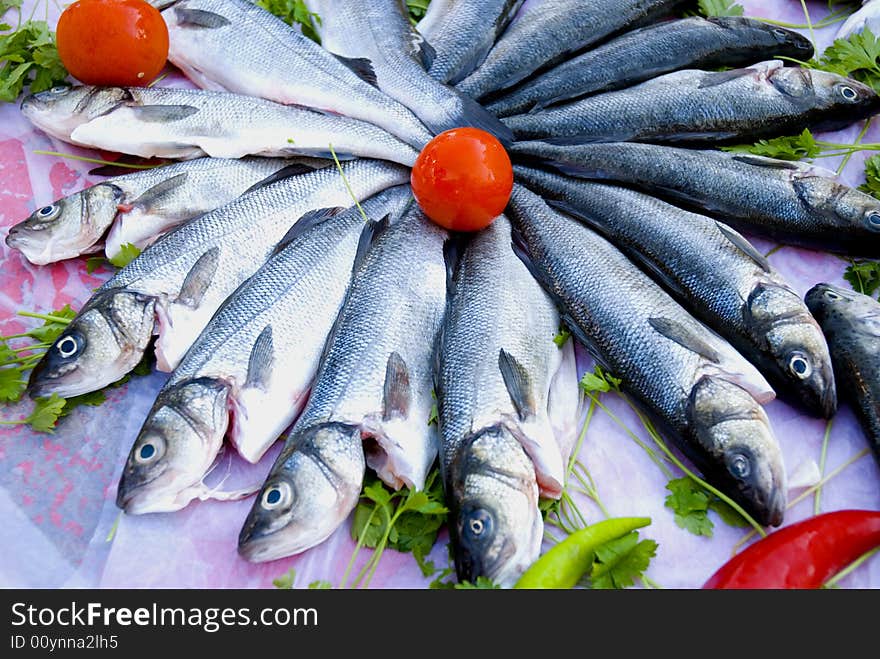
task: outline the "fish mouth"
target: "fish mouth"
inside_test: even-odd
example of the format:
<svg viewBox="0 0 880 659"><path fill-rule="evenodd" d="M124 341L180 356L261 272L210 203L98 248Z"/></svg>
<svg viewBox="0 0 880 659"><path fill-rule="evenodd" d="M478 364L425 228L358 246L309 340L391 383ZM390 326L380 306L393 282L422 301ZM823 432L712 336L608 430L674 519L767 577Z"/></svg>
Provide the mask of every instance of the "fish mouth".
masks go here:
<svg viewBox="0 0 880 659"><path fill-rule="evenodd" d="M238 539L238 554L250 563L262 563L288 557L302 552L320 543L326 538L303 534L301 529L294 528L289 525L275 531L263 532L253 523L248 523L243 527Z"/></svg>
<svg viewBox="0 0 880 659"><path fill-rule="evenodd" d="M82 377L76 377L76 369L75 365L61 373L55 374L51 373L44 358L34 367L29 376L26 388L29 396L33 399L45 397L56 394L63 398L67 398L92 391L92 389L83 389L81 385Z"/></svg>

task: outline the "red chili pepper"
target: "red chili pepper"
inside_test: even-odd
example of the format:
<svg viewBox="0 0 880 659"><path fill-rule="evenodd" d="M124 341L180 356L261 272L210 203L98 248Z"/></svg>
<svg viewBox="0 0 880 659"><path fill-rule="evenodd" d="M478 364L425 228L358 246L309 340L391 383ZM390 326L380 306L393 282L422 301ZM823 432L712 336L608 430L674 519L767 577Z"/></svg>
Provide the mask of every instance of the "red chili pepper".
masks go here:
<svg viewBox="0 0 880 659"><path fill-rule="evenodd" d="M708 579L703 589L818 589L831 577L865 553L880 545L880 511L858 510L840 510L815 516L779 529L751 545L733 557Z"/></svg>

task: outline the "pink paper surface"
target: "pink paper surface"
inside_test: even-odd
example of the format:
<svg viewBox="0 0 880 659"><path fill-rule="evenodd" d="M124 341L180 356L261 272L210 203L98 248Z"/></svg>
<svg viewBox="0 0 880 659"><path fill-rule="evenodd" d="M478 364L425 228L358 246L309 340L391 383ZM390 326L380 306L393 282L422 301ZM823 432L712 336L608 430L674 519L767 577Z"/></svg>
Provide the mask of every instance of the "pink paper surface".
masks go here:
<svg viewBox="0 0 880 659"><path fill-rule="evenodd" d="M0 433L0 518L3 522L0 580L1 587L207 588L272 587L272 580L295 568L298 588L320 579L339 585L355 546L347 523L322 545L297 556L260 565L249 564L236 554L236 537L252 502L199 502L173 514L121 516L113 500L124 459L166 375L155 373L108 392L108 401L98 408L79 407L60 423L54 434L40 434L20 426L3 426ZM606 412L596 411L579 457L591 474L609 514L649 516L653 523L641 532L660 545L646 576L665 588L698 588L731 554L748 530L727 526L711 512L716 529L712 538L694 536L676 525L671 510L664 507L668 478ZM14 103L0 106L0 236L35 209L102 180L87 173L95 165L33 153L41 149L94 156L99 154L61 143L32 128ZM17 310L47 312L68 303L77 310L110 272L85 273L85 258L44 267L33 266L3 243L0 248L0 333L6 335L33 328L39 321L18 316ZM766 408L782 448L790 480L820 459L825 423L776 400ZM880 471L869 454L849 465L822 488L820 511L848 508L880 509ZM820 281L841 284L846 262L829 255L785 246L769 258L801 294ZM866 448L867 442L848 405L842 404L830 431L825 474L836 470ZM376 588L424 588L428 583L411 556L387 550L369 586ZM748 15L804 23L800 1L741 1ZM233 457L218 467L221 477L229 465L229 484L261 481L278 450L277 445L259 465L247 467ZM880 558L872 558L840 582L844 588L880 588ZM650 446L651 440L622 400L609 394L601 400L618 419ZM845 182L861 183L865 153L856 154L844 170ZM812 495L788 510L786 525L814 514ZM31 410L30 401L0 407L2 419L22 418ZM430 557L438 566L447 566L447 536L443 531ZM862 124L822 137L839 142L853 143ZM832 41L838 25L814 31L820 50ZM598 521L602 514L591 501L578 499L589 521ZM809 2L814 22L827 14L825 2ZM863 140L880 143L880 126L874 125ZM369 550L362 551L351 575L368 559ZM833 169L840 161L826 158L818 163ZM58 9L50 4L50 26L57 20ZM763 252L774 246L756 238L755 243ZM788 495L792 501L803 489L793 488ZM25 0L25 17L35 3Z"/></svg>

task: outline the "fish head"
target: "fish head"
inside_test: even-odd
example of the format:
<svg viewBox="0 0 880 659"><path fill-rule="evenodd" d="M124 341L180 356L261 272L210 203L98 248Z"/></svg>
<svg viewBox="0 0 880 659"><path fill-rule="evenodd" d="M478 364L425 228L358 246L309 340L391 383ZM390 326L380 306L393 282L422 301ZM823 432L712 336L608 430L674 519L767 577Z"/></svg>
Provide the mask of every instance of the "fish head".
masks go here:
<svg viewBox="0 0 880 659"><path fill-rule="evenodd" d="M77 256L85 252L99 240L116 216L123 194L121 189L113 184L101 183L37 209L26 219L10 228L6 241L7 245L22 252L32 264L42 265Z"/></svg>
<svg viewBox="0 0 880 659"><path fill-rule="evenodd" d="M779 67L768 73L768 79L775 88L795 103L800 99L804 99L808 110L817 109L825 113L821 120L817 120L813 127L817 130L828 130L849 125L855 121L876 114L880 108L880 96L870 87L853 79L829 72L801 67Z"/></svg>
<svg viewBox="0 0 880 659"><path fill-rule="evenodd" d="M124 87L99 87L84 85L71 86L59 85L48 90L26 96L21 103L21 113L33 124L48 134L63 140L68 140L75 129L94 118L110 111L122 104L133 100L133 95Z"/></svg>
<svg viewBox="0 0 880 659"><path fill-rule="evenodd" d="M197 378L172 385L160 392L131 449L123 470L117 491L116 505L128 514L175 511L185 506L192 498L184 494L200 484L220 450L228 424L228 384L215 378Z"/></svg>
<svg viewBox="0 0 880 659"><path fill-rule="evenodd" d="M503 586L511 586L539 555L543 531L543 522L538 506L538 489L534 467L521 445L505 426L495 425L482 430L465 440L450 466L447 490L451 491L450 506L450 529L453 542L456 569L459 580L474 582L482 575Z"/></svg>
<svg viewBox="0 0 880 659"><path fill-rule="evenodd" d="M57 338L31 373L27 388L31 397L49 396L54 393L66 398L98 390L116 381L132 370L140 361L151 339L154 325L155 298L123 289L110 288L97 292Z"/></svg>
<svg viewBox="0 0 880 659"><path fill-rule="evenodd" d="M357 504L366 467L359 427L333 422L319 424L294 432L274 464L247 517L239 535L238 553L250 562L265 562L302 552L321 543L341 525Z"/></svg>
<svg viewBox="0 0 880 659"><path fill-rule="evenodd" d="M697 460L702 470L719 488L740 505L761 524L778 526L782 523L787 497L786 473L780 447L772 431L768 417L759 403L744 389L719 377L703 376L694 387L688 401L687 418L693 438L703 450L703 457Z"/></svg>
<svg viewBox="0 0 880 659"><path fill-rule="evenodd" d="M767 343L774 360L777 377L793 395L809 409L819 413L826 418L833 416L837 408L836 386L828 344L821 328L797 294L787 287L768 284L759 284L748 297L745 319L750 332L756 339Z"/></svg>
<svg viewBox="0 0 880 659"><path fill-rule="evenodd" d="M819 283L812 287L805 296L805 302L810 311L827 334L833 332L837 321L841 319L856 319L863 324L868 324L872 326L877 322L878 310L877 302L872 298L856 291L842 288L826 283Z"/></svg>
<svg viewBox="0 0 880 659"><path fill-rule="evenodd" d="M742 40L753 43L758 46L772 47L776 48L775 56L787 56L803 60L808 60L814 55L814 48L812 43L809 39L795 31L769 24L759 20L741 17L729 16L706 17L706 20L723 28L732 29L742 36Z"/></svg>
<svg viewBox="0 0 880 659"><path fill-rule="evenodd" d="M795 171L792 175L792 184L798 196L799 201L811 212L823 217L823 222L838 226L842 234L855 231L861 236L864 232L877 235L880 239L880 202L872 196L840 183L832 177L812 175L810 172L802 173ZM870 245L864 248L870 251Z"/></svg>

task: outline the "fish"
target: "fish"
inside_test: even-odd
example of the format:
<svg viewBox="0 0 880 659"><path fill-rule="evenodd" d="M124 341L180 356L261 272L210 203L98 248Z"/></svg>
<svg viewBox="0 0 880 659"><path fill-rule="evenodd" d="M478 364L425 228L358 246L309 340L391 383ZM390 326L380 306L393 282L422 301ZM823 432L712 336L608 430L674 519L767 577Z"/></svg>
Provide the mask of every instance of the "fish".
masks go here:
<svg viewBox="0 0 880 659"><path fill-rule="evenodd" d="M309 399L291 431L247 517L239 535L238 552L248 561L261 562L297 553L321 543L348 517L358 501L366 468L370 466L385 483L395 488L423 489L427 474L437 455L437 428L430 424L433 352L446 304L446 244L449 233L427 220L415 202L411 204L398 221L380 223L372 242L356 265L345 301L330 333Z"/></svg>
<svg viewBox="0 0 880 659"><path fill-rule="evenodd" d="M79 85L57 87L25 97L20 111L32 124L49 135L71 144L145 157L188 159L205 156L235 158L251 155L270 157L304 156L349 159L356 157L383 159L409 166L415 162L418 151L376 126L359 120L295 106L289 106L246 95L203 90L148 87L99 87Z"/></svg>
<svg viewBox="0 0 880 659"><path fill-rule="evenodd" d="M406 108L365 81L331 53L263 8L246 0L180 0L162 13L169 32L169 59L201 88L249 95L288 105L297 105L332 112L376 125L419 150L433 137L423 124Z"/></svg>
<svg viewBox="0 0 880 659"><path fill-rule="evenodd" d="M607 239L661 283L690 312L723 337L762 372L777 393L814 415L830 419L837 410L836 386L828 346L821 329L794 288L747 239L733 229L711 217L686 211L640 192L618 186L572 179L531 169L517 168L517 177L533 191L538 191L550 205L580 219Z"/></svg>
<svg viewBox="0 0 880 659"><path fill-rule="evenodd" d="M818 131L838 130L880 112L880 96L866 85L838 74L799 67L786 67L781 60L768 60L748 67L719 72L688 69L666 74L625 89L598 94L533 113L503 118L504 123L513 130L518 139L551 139L561 143L576 143L623 141L700 144L726 144L799 133L806 128Z"/></svg>
<svg viewBox="0 0 880 659"><path fill-rule="evenodd" d="M434 0L429 4L424 17L416 24L416 29L434 49L435 57L427 72L438 81L454 85L471 73L480 65L521 4L523 0Z"/></svg>
<svg viewBox="0 0 880 659"><path fill-rule="evenodd" d="M171 372L226 298L265 262L299 218L317 209L346 206L353 198L362 199L409 180L408 169L391 163L364 159L341 164L345 179L333 168L304 171L267 184L166 234L97 289L31 372L27 389L32 398L57 394L65 398L97 390L123 377L140 361L154 333L158 335L154 347L158 370Z"/></svg>
<svg viewBox="0 0 880 659"><path fill-rule="evenodd" d="M742 232L788 244L851 255L875 256L880 250L880 201L839 181L833 172L811 164L708 149L684 149L671 146L634 143L605 143L565 146L533 141L514 144L511 148L511 156L520 163L542 163L570 176L595 180L612 181L635 187L695 211L709 214Z"/></svg>
<svg viewBox="0 0 880 659"><path fill-rule="evenodd" d="M862 0L862 7L852 13L840 27L835 35L835 40L844 39L848 39L855 34L861 33L867 28L872 34L876 35L880 34L880 1L876 0Z"/></svg>
<svg viewBox="0 0 880 659"><path fill-rule="evenodd" d="M576 363L571 340L560 348L553 342L561 324L556 306L512 250L510 221L502 215L471 238L455 266L446 312L436 354L435 379L440 437L440 462L450 519L456 568L460 580L474 582L482 575L503 586L511 586L540 553L544 525L538 505L538 496L559 499L565 484L565 468L573 443L573 433L557 437L551 418L551 398L557 405L553 413L568 420L572 432L578 415ZM567 369L568 378L555 377Z"/></svg>
<svg viewBox="0 0 880 659"><path fill-rule="evenodd" d="M324 0L323 5L321 36L323 47L348 61L364 78L370 80L383 92L408 107L433 134L460 127L469 126L487 131L506 144L512 141L513 135L498 119L469 97L436 80L427 73L434 58L433 48L424 40L411 23L403 0L376 0L366 3L359 0Z"/></svg>
<svg viewBox="0 0 880 659"><path fill-rule="evenodd" d="M826 283L817 283L805 294L805 302L821 326L829 343L834 369L841 395L853 408L876 460L880 466L880 360L877 355L880 342L880 305L874 297Z"/></svg>
<svg viewBox="0 0 880 659"><path fill-rule="evenodd" d="M248 157L239 159L201 158L169 164L112 177L38 209L27 218L11 227L6 239L7 245L20 251L32 264L44 265L98 251L103 247L108 258L116 258L125 244L131 244L142 250L159 236L183 222L234 200L259 181L291 164L311 164L316 168L333 163L325 160L303 158L282 159Z"/></svg>
<svg viewBox="0 0 880 659"><path fill-rule="evenodd" d="M805 61L812 58L815 49L810 41L795 31L771 25L755 19L739 17L702 17L694 16L654 24L628 32L555 67L491 102L486 103L486 108L498 116L508 116L537 111L556 104L592 94L625 88L660 75L683 69L709 69L739 67L774 58L789 57Z"/></svg>
<svg viewBox="0 0 880 659"><path fill-rule="evenodd" d="M605 371L620 379L620 389L632 396L659 428L691 461L708 482L735 501L761 525L781 525L786 505L786 473L782 454L763 406L775 398L775 392L752 364L724 340L692 316L612 244L579 221L551 209L538 195L515 183L508 212L514 227L514 243L518 254L559 307L564 323Z"/></svg>
<svg viewBox="0 0 880 659"><path fill-rule="evenodd" d="M541 69L556 64L568 54L586 49L617 33L636 28L672 12L682 0L593 0L586 2L579 0L555 0L550 2L527 0L521 6L513 20L490 51L480 67L455 86L459 91L479 100L494 92L512 87Z"/></svg>
<svg viewBox="0 0 880 659"><path fill-rule="evenodd" d="M218 493L202 484L209 468L220 453L226 436L246 460L255 464L302 410L328 335L347 291L350 273L365 225L361 210L373 221L392 211L402 198L408 202L409 192L397 186L347 209L321 209L294 224L296 235L226 300L163 386L132 447L117 490L117 505L128 513L169 512L185 507L194 498L213 497Z"/></svg>

